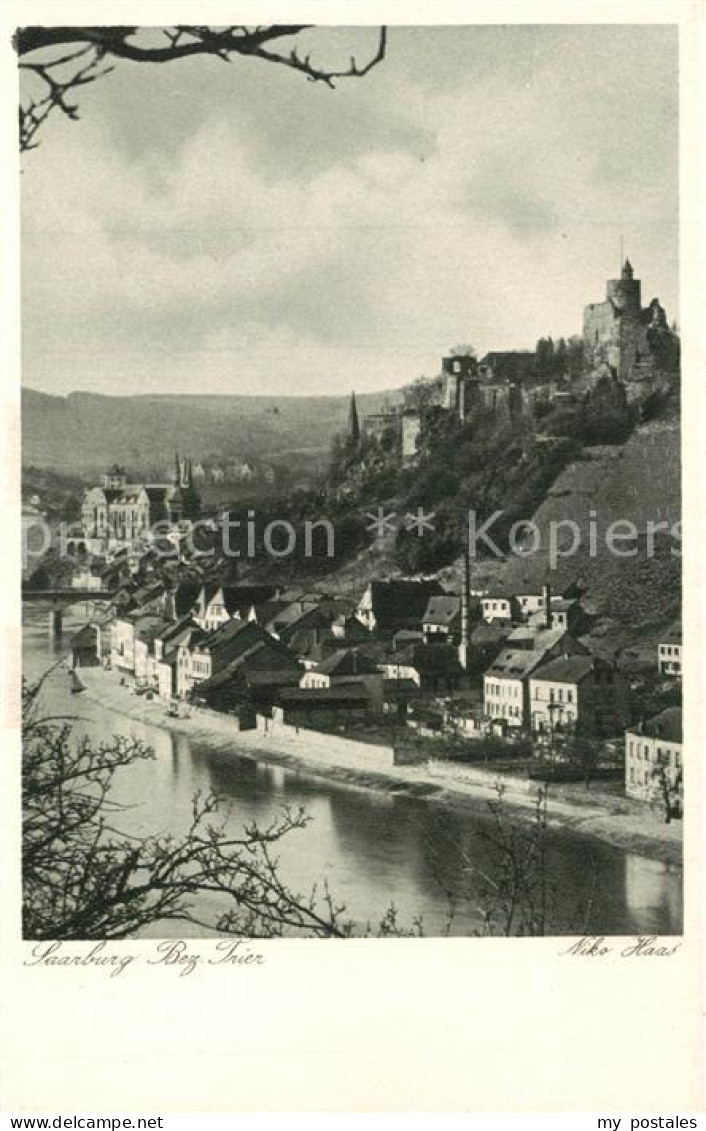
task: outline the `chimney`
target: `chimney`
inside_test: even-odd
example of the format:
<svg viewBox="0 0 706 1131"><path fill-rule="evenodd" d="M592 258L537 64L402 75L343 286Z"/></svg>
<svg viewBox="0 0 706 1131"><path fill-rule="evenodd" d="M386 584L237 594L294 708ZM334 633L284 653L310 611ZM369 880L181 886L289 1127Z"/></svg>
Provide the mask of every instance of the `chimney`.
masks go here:
<svg viewBox="0 0 706 1131"><path fill-rule="evenodd" d="M552 627L551 600L551 586L546 582L543 586L542 591L544 603L544 615L545 627L549 629Z"/></svg>
<svg viewBox="0 0 706 1131"><path fill-rule="evenodd" d="M461 640L458 651L459 662L465 671L469 666L471 648L470 643L470 554L468 548L464 556L464 576L461 600Z"/></svg>

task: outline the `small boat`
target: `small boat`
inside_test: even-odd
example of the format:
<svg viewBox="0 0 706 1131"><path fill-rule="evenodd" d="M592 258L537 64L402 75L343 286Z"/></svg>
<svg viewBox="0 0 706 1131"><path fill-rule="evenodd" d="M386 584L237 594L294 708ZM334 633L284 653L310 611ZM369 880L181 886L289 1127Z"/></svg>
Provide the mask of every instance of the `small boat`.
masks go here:
<svg viewBox="0 0 706 1131"><path fill-rule="evenodd" d="M69 672L71 681L71 694L77 694L87 689L74 670L73 669Z"/></svg>

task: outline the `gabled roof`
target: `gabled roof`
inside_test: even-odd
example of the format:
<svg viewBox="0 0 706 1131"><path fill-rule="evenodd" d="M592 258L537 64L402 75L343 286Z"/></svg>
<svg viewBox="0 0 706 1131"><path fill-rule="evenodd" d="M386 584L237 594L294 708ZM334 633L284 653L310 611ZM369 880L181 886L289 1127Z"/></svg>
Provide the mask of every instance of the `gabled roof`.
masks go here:
<svg viewBox="0 0 706 1131"><path fill-rule="evenodd" d="M463 670L458 658L457 650L451 645L445 644L412 644L389 657L387 661L390 665L415 668L420 674L460 674Z"/></svg>
<svg viewBox="0 0 706 1131"><path fill-rule="evenodd" d="M485 602L493 600L505 600L510 601L516 599L516 593L504 586L500 586L489 590L480 598L481 602Z"/></svg>
<svg viewBox="0 0 706 1131"><path fill-rule="evenodd" d="M357 649L342 649L333 653L319 664L314 670L319 673L336 676L348 676L355 675L359 676L377 673L379 669L376 663L364 655L359 654Z"/></svg>
<svg viewBox="0 0 706 1131"><path fill-rule="evenodd" d="M281 702L285 704L289 703L293 705L305 703L314 706L319 703L323 705L334 702L355 703L367 703L369 699L369 691L361 684L319 688L289 688L281 690L279 698Z"/></svg>
<svg viewBox="0 0 706 1131"><path fill-rule="evenodd" d="M222 686L235 679L241 678L242 682L269 685L287 681L289 675L298 682L300 675L300 667L295 659L287 649L282 649L278 642L265 634L263 638L252 640L237 654L233 656L207 680L198 682L196 689L198 694ZM289 669L269 667L267 659L274 652L291 660Z"/></svg>
<svg viewBox="0 0 706 1131"><path fill-rule="evenodd" d="M199 582L187 581L180 581L177 586L173 596L175 612L177 617L179 618L190 612L195 606L202 587Z"/></svg>
<svg viewBox="0 0 706 1131"><path fill-rule="evenodd" d="M262 624L266 624L271 621L280 613L292 603L290 600L281 598L273 598L263 602L257 602L253 604L256 619Z"/></svg>
<svg viewBox="0 0 706 1131"><path fill-rule="evenodd" d="M384 581L372 581L369 586L371 605L377 624L382 629L393 629L409 623L421 623L430 598L437 595L443 595L444 591L439 581L429 580L393 579Z"/></svg>
<svg viewBox="0 0 706 1131"><path fill-rule="evenodd" d="M276 610L274 614L267 622L267 627L279 631L298 622L304 617L316 611L318 607L316 603L298 598L286 602L282 608Z"/></svg>
<svg viewBox="0 0 706 1131"><path fill-rule="evenodd" d="M420 629L400 629L393 635L393 643L396 649L407 646L412 643L424 642L424 632Z"/></svg>
<svg viewBox="0 0 706 1131"><path fill-rule="evenodd" d="M132 599L136 607L146 604L160 597L164 591L164 586L163 582L159 581L138 587L132 594Z"/></svg>
<svg viewBox="0 0 706 1131"><path fill-rule="evenodd" d="M519 647L526 646L533 650L537 650L545 652L559 643L565 637L569 638L566 629L560 626L550 628L544 627L543 622L538 625L527 623L514 629L508 636L508 646L514 646ZM581 651L572 647L571 651Z"/></svg>
<svg viewBox="0 0 706 1131"><path fill-rule="evenodd" d="M545 655L544 651L528 650L522 650L506 648L499 655L488 669L484 673L486 677L491 676L508 679L521 679L531 674L541 663Z"/></svg>
<svg viewBox="0 0 706 1131"><path fill-rule="evenodd" d="M249 610L252 606L270 599L275 595L275 587L270 585L222 585L225 605L230 615L239 610Z"/></svg>
<svg viewBox="0 0 706 1131"><path fill-rule="evenodd" d="M378 665L390 662L394 662L396 653L390 651L389 646L382 642L373 640L369 642L356 646L356 650L359 656L364 656Z"/></svg>
<svg viewBox="0 0 706 1131"><path fill-rule="evenodd" d="M600 664L594 656L576 654L558 657L540 666L533 675L533 679L561 683L578 684L595 670L597 666L604 667L611 666L606 664Z"/></svg>
<svg viewBox="0 0 706 1131"><path fill-rule="evenodd" d="M209 634L199 626L190 620L184 630L174 642L174 647L183 646L190 648L198 648L204 640L206 640Z"/></svg>
<svg viewBox="0 0 706 1131"><path fill-rule="evenodd" d="M675 644L682 644L682 629L681 624L678 623L671 626L669 630L660 638L660 643Z"/></svg>
<svg viewBox="0 0 706 1131"><path fill-rule="evenodd" d="M642 729L642 733L669 742L681 743L683 741L682 708L678 707L672 707L664 710L646 722Z"/></svg>
<svg viewBox="0 0 706 1131"><path fill-rule="evenodd" d="M340 644L340 640L336 640L332 635L329 629L305 628L298 630L297 626L293 626L293 631L286 636L286 643L293 653L299 656L305 656L313 660L321 661L327 652L335 651Z"/></svg>
<svg viewBox="0 0 706 1131"><path fill-rule="evenodd" d="M412 678L404 677L399 679L387 678L383 680L383 693L386 698L392 698L404 695L412 695L416 697L421 696L421 691L419 686Z"/></svg>
<svg viewBox="0 0 706 1131"><path fill-rule="evenodd" d="M165 626L157 635L154 639L160 639L165 643L173 641L182 634L187 635L190 628L198 628L188 613L177 620L167 623Z"/></svg>
<svg viewBox="0 0 706 1131"><path fill-rule="evenodd" d="M493 623L482 622L473 628L471 634L471 644L481 647L492 644L497 644L507 639L509 632L509 621L499 622L497 621Z"/></svg>
<svg viewBox="0 0 706 1131"><path fill-rule="evenodd" d="M146 615L135 621L135 638L145 643L149 643L156 638L163 629L168 627L168 623L158 616Z"/></svg>
<svg viewBox="0 0 706 1131"><path fill-rule="evenodd" d="M278 627L277 632L280 639L288 643L292 640L295 635L306 631L313 632L317 629L328 629L331 622L331 616L317 606L309 609L294 621Z"/></svg>
<svg viewBox="0 0 706 1131"><path fill-rule="evenodd" d="M237 658L245 655L265 643L271 651L276 651L294 661L295 658L289 649L255 622L232 619L213 633L208 634L198 645L198 650L211 653L214 670L233 664Z"/></svg>
<svg viewBox="0 0 706 1131"><path fill-rule="evenodd" d="M200 646L203 651L213 651L228 645L239 636L241 644L258 639L263 630L255 622L231 619L211 632L207 632Z"/></svg>
<svg viewBox="0 0 706 1131"><path fill-rule="evenodd" d="M461 614L461 597L454 595L435 595L430 597L423 618L423 623L434 624L448 626Z"/></svg>

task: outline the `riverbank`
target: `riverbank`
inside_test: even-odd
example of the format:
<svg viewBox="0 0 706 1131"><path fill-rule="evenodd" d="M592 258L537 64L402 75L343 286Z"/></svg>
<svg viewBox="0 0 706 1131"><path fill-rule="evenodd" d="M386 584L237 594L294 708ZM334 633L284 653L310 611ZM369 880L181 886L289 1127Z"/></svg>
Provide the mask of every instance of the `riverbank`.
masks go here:
<svg viewBox="0 0 706 1131"><path fill-rule="evenodd" d="M472 781L462 779L463 770L429 763L417 766L391 766L383 771L322 762L321 757L307 758L307 733L265 735L252 731L238 732L231 717L207 710L194 710L191 717L178 719L168 716L164 700L147 700L120 684L120 675L97 668L81 669L81 678L87 689L83 694L125 718L203 741L212 746L255 760L273 763L311 776L360 788L415 797L446 808L479 809L496 799L497 777L490 771L474 770ZM678 868L682 865L682 822L667 824L646 805L643 812L624 812L625 805L618 797L614 801L583 791L570 800L554 796L549 786L547 808L549 824L556 830L567 830ZM536 790L519 781L516 789L506 791L502 802L521 820L531 820L535 808Z"/></svg>

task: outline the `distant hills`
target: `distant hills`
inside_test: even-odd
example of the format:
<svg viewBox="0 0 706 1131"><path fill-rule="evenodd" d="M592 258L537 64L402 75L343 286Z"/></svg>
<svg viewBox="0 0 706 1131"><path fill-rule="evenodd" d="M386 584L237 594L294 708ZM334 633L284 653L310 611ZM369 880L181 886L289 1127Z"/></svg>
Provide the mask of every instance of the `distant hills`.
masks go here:
<svg viewBox="0 0 706 1131"><path fill-rule="evenodd" d="M291 453L299 458L319 458L327 452L333 435L346 426L349 395L317 396L164 395L110 396L80 392L57 397L24 387L22 391L22 465L54 469L61 472L94 473L113 461L125 464L132 473L152 473L172 466L175 448L196 460L281 460ZM360 415L379 411L386 404L398 404L403 394L398 390L358 396Z"/></svg>

